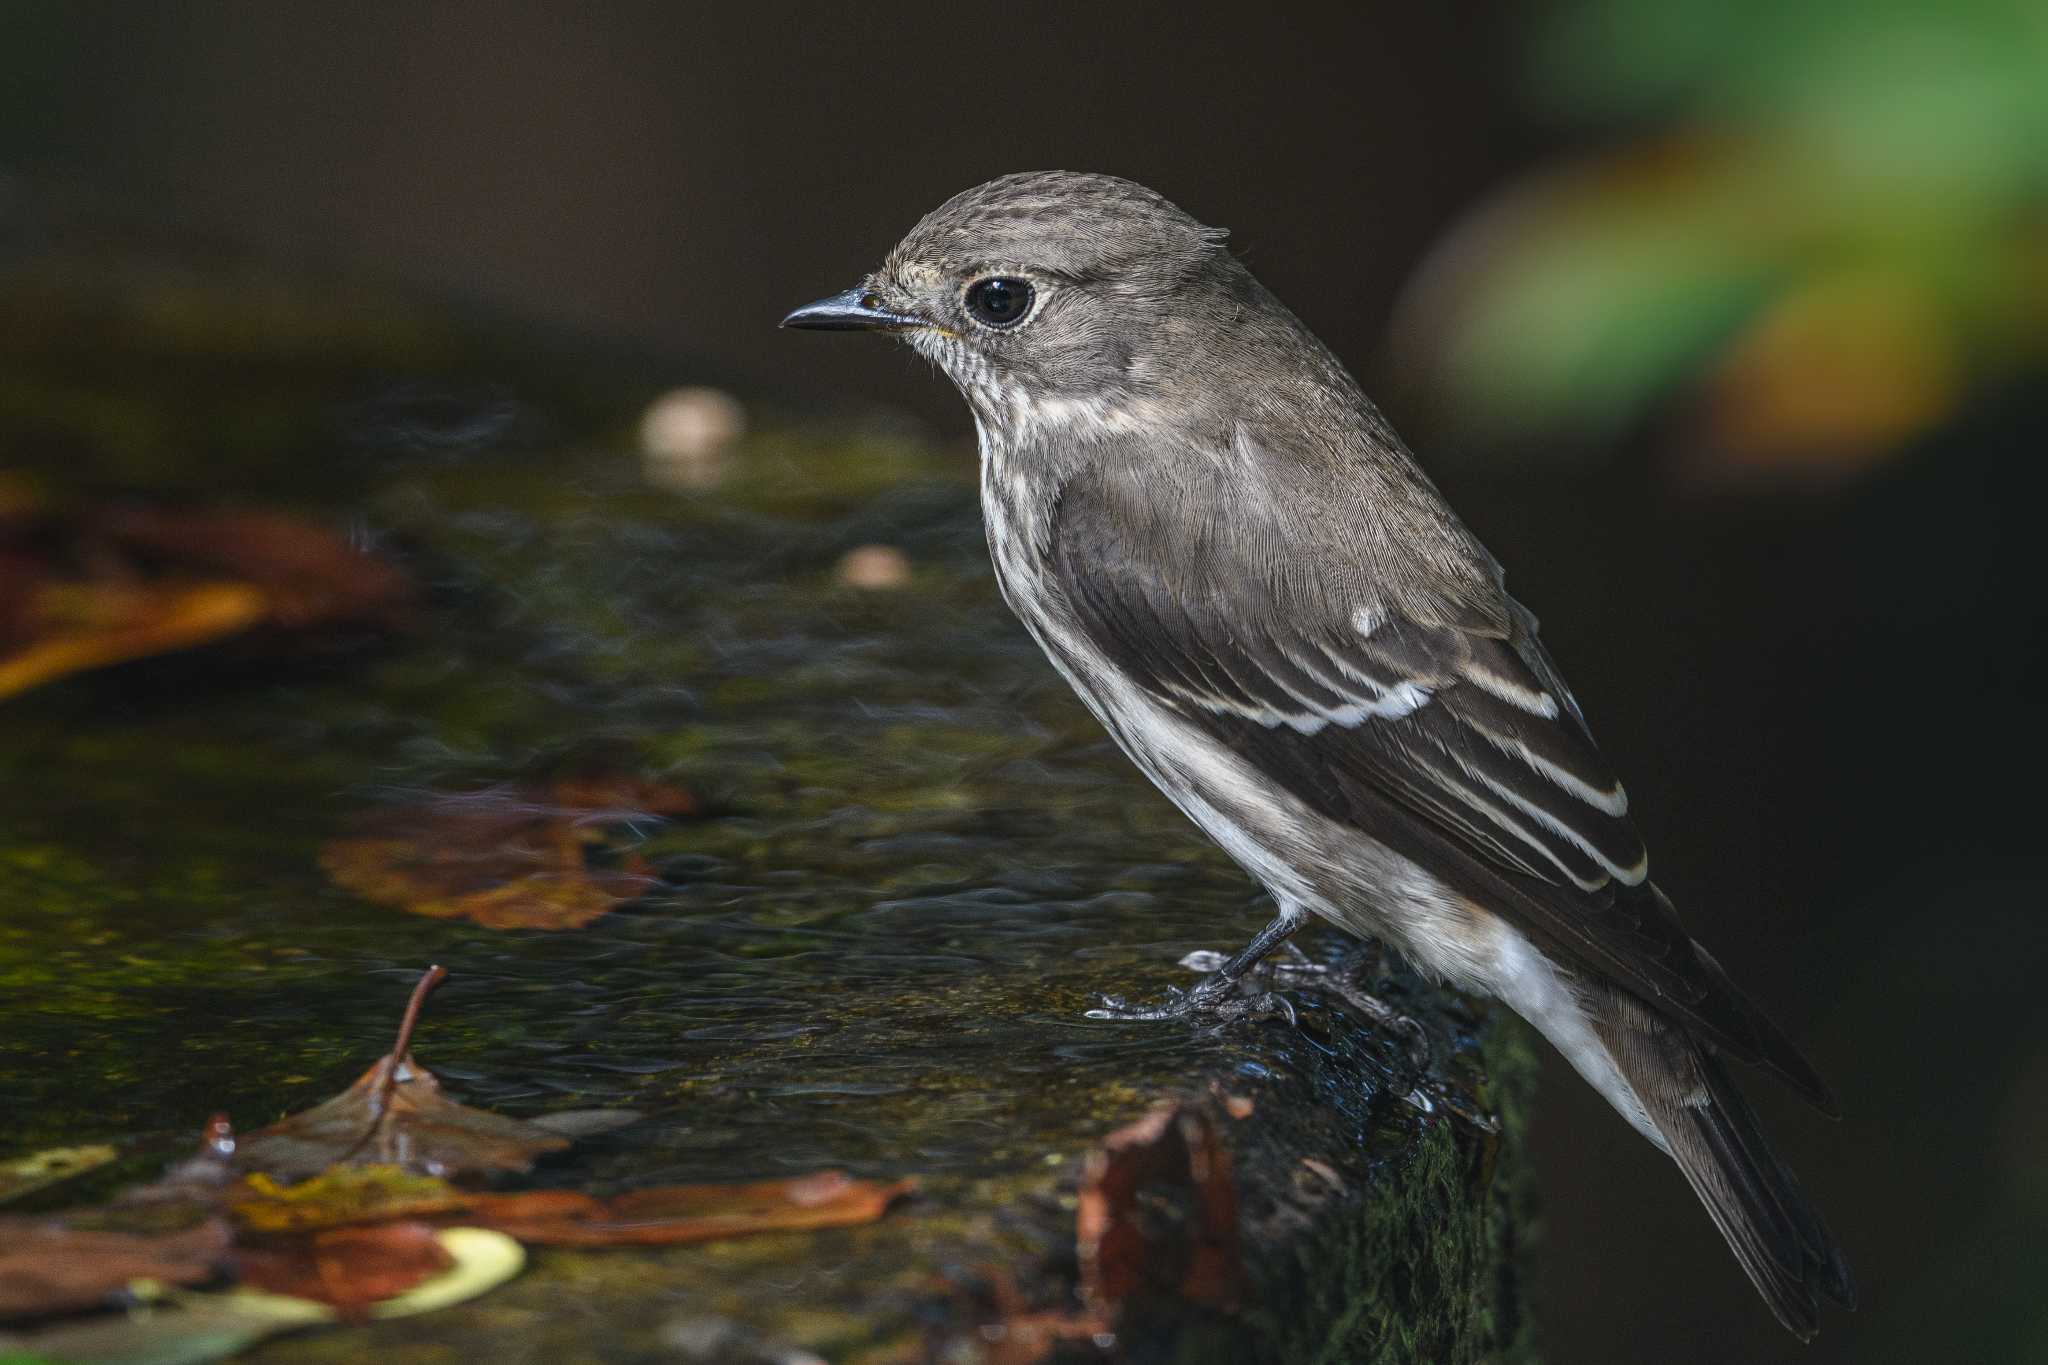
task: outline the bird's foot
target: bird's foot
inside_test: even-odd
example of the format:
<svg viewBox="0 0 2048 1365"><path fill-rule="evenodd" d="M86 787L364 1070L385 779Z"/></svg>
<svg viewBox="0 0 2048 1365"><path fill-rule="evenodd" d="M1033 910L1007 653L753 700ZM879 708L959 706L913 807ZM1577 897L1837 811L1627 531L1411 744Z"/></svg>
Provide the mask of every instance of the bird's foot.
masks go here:
<svg viewBox="0 0 2048 1365"><path fill-rule="evenodd" d="M1243 979L1230 979L1217 972L1225 959L1221 954L1196 952L1183 959L1181 964L1211 975L1189 991L1170 987L1164 1000L1154 1004L1138 1004L1117 996L1103 996L1100 1006L1086 1011L1087 1018L1123 1021L1152 1021L1186 1019L1203 1019L1223 1023L1241 1019L1284 1018L1291 1024L1297 1021L1294 1008L1286 998L1270 990L1251 992L1243 990ZM1199 958L1208 965L1196 965Z"/></svg>

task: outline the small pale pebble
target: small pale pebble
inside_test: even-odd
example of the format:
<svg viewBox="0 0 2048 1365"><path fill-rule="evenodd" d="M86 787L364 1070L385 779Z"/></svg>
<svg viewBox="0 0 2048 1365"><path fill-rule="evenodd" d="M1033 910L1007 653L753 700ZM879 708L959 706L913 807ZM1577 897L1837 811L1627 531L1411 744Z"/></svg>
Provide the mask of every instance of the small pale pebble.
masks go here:
<svg viewBox="0 0 2048 1365"><path fill-rule="evenodd" d="M904 586L910 581L911 567L908 557L898 548L883 544L870 544L857 547L841 558L834 576L841 585L865 589L892 589Z"/></svg>
<svg viewBox="0 0 2048 1365"><path fill-rule="evenodd" d="M746 411L737 399L720 390L705 387L684 387L667 392L649 406L638 427L644 467L649 481L659 486L682 490L700 490L717 485L723 473L726 453L746 433Z"/></svg>

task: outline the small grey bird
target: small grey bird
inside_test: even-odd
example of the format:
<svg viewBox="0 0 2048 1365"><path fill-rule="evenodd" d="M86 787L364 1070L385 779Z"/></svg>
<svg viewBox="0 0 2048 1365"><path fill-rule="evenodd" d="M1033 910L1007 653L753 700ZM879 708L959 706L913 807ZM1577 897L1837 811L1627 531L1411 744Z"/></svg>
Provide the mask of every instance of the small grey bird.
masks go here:
<svg viewBox="0 0 2048 1365"><path fill-rule="evenodd" d="M1816 1332L1820 1298L1853 1307L1851 1274L1835 1241L1727 1074L1728 1058L1764 1068L1830 1115L1835 1101L1813 1068L1686 932L1649 869L1623 790L1498 563L1462 524L1342 364L1204 227L1154 191L1109 175L1051 172L1006 176L956 196L921 221L863 284L789 314L785 327L895 332L947 373L970 404L979 434L982 503L1000 591L1061 674L1144 774L1271 893L1279 914L1244 950L1167 1009L1125 1011L1146 1018L1226 1006L1243 975L1313 915L1392 946L1437 980L1500 999L1541 1031L1626 1120L1675 1161L1777 1318L1803 1339Z"/></svg>

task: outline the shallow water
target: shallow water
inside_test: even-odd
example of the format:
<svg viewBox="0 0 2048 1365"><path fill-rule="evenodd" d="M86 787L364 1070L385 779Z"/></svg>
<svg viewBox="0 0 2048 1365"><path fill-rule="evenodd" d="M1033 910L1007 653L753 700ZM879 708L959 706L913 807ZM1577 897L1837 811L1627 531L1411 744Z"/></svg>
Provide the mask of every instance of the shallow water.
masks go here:
<svg viewBox="0 0 2048 1365"><path fill-rule="evenodd" d="M24 1056L4 1077L29 1135L192 1128L214 1107L253 1117L318 1094L377 1053L411 976L431 958L454 972L431 1010L420 1053L482 1103L509 1106L705 1103L727 1073L746 1076L745 1127L763 1127L768 1146L685 1137L673 1160L702 1178L765 1150L780 1164L857 1160L877 1141L866 1117L842 1140L815 1127L854 1099L865 1114L918 1079L850 1078L876 1049L869 1034L930 1037L933 1064L999 1030L1067 1051L1155 1045L1077 1017L1090 989L1127 963L1138 986L1166 982L1181 951L1255 924L1247 886L1180 831L1076 713L987 590L968 486L956 461L932 455L914 480L795 517L719 499L677 500L639 485L628 454L602 451L400 480L366 514L430 588L416 635L310 663L180 658L71 681L14 702L4 780L8 922L6 1035ZM409 796L515 779L567 763L660 774L702 795L715 815L647 828L641 851L662 873L660 888L581 932L500 932L362 905L326 882L314 855L351 811ZM834 587L830 569L842 549L885 533L915 558L915 584L883 594ZM1000 1121L961 1101L924 1151L943 1165L946 1127ZM962 990L987 1014L999 1000L1011 1018L962 1032ZM1036 1046L1005 1065L1058 1071L1059 1053ZM817 446L785 456L793 472L846 457ZM631 1140L666 1148L658 1122Z"/></svg>
<svg viewBox="0 0 2048 1365"><path fill-rule="evenodd" d="M29 422L27 465L66 489L145 484L156 457L188 494L283 497L403 564L419 589L410 631L310 649L231 645L60 681L0 709L0 1149L115 1139L129 1155L97 1188L147 1173L182 1150L216 1110L247 1130L334 1093L386 1049L409 985L430 961L449 967L414 1049L466 1102L514 1114L629 1106L644 1119L542 1166L535 1182L596 1190L841 1169L926 1182L917 1211L873 1229L658 1253L564 1255L479 1305L381 1332L383 1349L493 1339L493 1352L542 1360L647 1339L685 1300L821 1346L875 1338L876 1315L909 1315L945 1263L1058 1263L1072 1224L1061 1194L1082 1150L1165 1094L1235 1074L1251 1092L1318 1096L1316 1121L1361 1162L1431 1117L1433 1102L1380 1090L1402 1059L1310 997L1298 1031L1272 1023L1216 1032L1085 1018L1104 991L1150 996L1188 978L1176 961L1195 947L1236 947L1268 913L1247 882L1116 754L998 602L974 504L972 457L892 430L770 428L731 451L714 488L652 486L621 426L635 411L618 388L584 409L587 439L488 387L406 387L395 400L337 402L362 382L318 349L272 380L284 448L234 444L214 467L178 447L211 434L154 365L100 366L162 420L138 457L80 464ZM701 818L642 822L633 838L660 878L653 890L581 930L505 932L373 906L327 880L318 853L364 809L592 768L662 778L699 796ZM851 547L879 541L907 554L911 580L885 591L840 586L833 567ZM1437 1011L1454 1070L1477 1072L1476 1019ZM267 1347L284 1360L367 1350L353 1331ZM52 390L89 349L82 342L40 372ZM436 443L391 402L457 436Z"/></svg>

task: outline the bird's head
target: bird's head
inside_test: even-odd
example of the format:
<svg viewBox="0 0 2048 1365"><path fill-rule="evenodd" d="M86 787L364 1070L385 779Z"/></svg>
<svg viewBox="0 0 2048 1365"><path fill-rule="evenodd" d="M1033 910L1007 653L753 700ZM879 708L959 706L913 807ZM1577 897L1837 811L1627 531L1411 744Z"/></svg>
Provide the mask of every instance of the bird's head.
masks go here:
<svg viewBox="0 0 2048 1365"><path fill-rule="evenodd" d="M925 217L860 285L790 313L784 327L895 332L943 369L962 391L985 431L1014 436L1082 418L1118 420L1158 398L1209 351L1232 317L1243 314L1250 277L1224 247L1222 231L1204 227L1157 193L1127 180L1101 174L1044 172L1009 175L962 192Z"/></svg>

